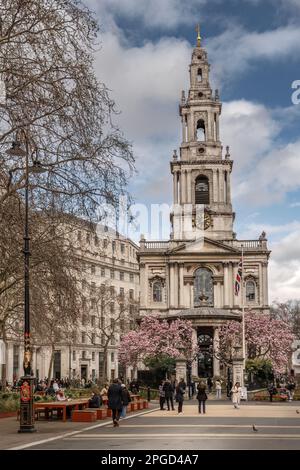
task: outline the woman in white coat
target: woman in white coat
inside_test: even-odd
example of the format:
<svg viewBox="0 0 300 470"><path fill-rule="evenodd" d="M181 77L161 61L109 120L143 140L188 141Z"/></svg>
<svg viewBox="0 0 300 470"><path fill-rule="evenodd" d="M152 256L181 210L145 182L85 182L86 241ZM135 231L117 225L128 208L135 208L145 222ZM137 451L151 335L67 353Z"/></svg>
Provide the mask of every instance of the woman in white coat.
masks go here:
<svg viewBox="0 0 300 470"><path fill-rule="evenodd" d="M240 384L239 382L235 382L237 383L232 387L231 391L232 395L232 402L234 406L234 408L239 409L240 404L241 390Z"/></svg>

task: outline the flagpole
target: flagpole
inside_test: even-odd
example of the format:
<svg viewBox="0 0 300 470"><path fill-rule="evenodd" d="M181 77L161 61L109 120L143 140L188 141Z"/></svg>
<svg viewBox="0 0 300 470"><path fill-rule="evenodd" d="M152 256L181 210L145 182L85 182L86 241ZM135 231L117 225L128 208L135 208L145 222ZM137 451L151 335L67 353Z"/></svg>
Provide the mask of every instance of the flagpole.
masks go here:
<svg viewBox="0 0 300 470"><path fill-rule="evenodd" d="M241 244L241 251L242 269L241 290L241 296L242 316L242 343L243 363L243 369L245 370L246 355L245 334L245 325L244 304L244 257L243 244Z"/></svg>

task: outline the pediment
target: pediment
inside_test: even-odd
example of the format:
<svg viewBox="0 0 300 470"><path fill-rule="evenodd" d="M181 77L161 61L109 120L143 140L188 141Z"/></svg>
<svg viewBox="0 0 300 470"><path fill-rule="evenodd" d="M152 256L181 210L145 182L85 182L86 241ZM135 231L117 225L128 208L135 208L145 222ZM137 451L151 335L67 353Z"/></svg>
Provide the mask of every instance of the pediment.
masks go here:
<svg viewBox="0 0 300 470"><path fill-rule="evenodd" d="M220 241L214 240L204 237L204 238L193 240L195 241L187 241L182 243L182 245L178 246L172 250L170 250L171 252L182 253L195 253L193 252L202 253L233 253L235 254L240 252L238 250L225 244Z"/></svg>

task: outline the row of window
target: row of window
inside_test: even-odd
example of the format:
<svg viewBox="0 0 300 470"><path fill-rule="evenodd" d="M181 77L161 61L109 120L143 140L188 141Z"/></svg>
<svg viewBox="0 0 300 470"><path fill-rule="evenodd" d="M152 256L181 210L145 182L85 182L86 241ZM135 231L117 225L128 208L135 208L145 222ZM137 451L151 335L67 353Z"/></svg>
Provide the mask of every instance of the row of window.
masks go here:
<svg viewBox="0 0 300 470"><path fill-rule="evenodd" d="M93 239L95 247L100 247L100 242L102 242L102 247L103 249L107 249L111 243L112 252L115 253L118 249L118 247L121 254L125 254L126 250L126 244L123 242L118 242L115 240L111 240L106 238L102 240L101 241L97 235L93 235L89 232L85 232L85 243L90 244L93 236ZM128 247L130 256L135 256L136 254L136 250L129 245ZM77 233L77 238L79 242L83 241L83 236L82 231L79 230Z"/></svg>
<svg viewBox="0 0 300 470"><path fill-rule="evenodd" d="M208 269L204 268L200 268L195 272L194 287L194 305L195 307L203 305L214 305L214 300L213 296L214 292L213 285L213 276L212 272ZM163 302L163 279L156 279L152 286L152 298L153 302ZM245 297L248 302L255 302L257 294L256 291L256 284L254 280L247 280L245 284Z"/></svg>
<svg viewBox="0 0 300 470"><path fill-rule="evenodd" d="M121 281L125 281L129 280L129 282L133 283L134 281L134 273L126 273L123 271L119 271L112 269L106 270L106 268L104 267L100 267L100 271L99 273L102 277L106 277L108 270L108 276L112 279L118 279ZM91 264L90 269L91 274L94 275L98 274L98 270L96 265L95 264Z"/></svg>
<svg viewBox="0 0 300 470"><path fill-rule="evenodd" d="M87 351L83 350L81 352L81 358L84 359L88 359ZM96 358L96 354L95 351L92 351L91 358L92 362L95 362ZM73 349L72 356L73 361L76 361L76 351L74 350ZM114 362L115 360L115 355L112 351L111 356L111 362Z"/></svg>

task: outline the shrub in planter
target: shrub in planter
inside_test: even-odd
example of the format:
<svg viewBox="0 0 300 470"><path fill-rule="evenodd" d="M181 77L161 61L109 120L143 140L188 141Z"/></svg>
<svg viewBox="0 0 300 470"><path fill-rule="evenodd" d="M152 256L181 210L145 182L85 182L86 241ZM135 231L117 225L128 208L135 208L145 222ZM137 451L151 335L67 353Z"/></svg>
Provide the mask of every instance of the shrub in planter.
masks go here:
<svg viewBox="0 0 300 470"><path fill-rule="evenodd" d="M18 410L19 408L19 401L14 399L7 399L3 400L0 400L0 412L14 412Z"/></svg>

